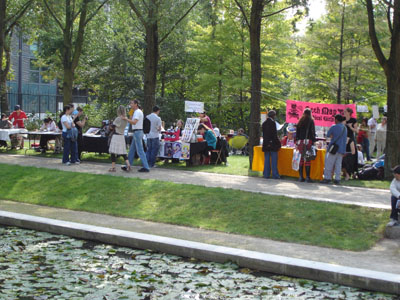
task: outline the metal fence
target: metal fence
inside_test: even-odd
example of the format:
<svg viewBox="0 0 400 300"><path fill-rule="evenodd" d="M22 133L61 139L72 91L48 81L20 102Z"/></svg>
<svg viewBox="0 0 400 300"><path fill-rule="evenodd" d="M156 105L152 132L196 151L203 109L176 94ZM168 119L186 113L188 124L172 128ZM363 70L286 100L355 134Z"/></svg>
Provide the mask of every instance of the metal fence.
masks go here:
<svg viewBox="0 0 400 300"><path fill-rule="evenodd" d="M48 113L56 114L63 109L63 95L48 95L28 94L8 93L9 109L12 112L15 105L20 104L23 111L33 115L37 115L41 118ZM77 106L81 105L85 105L89 102L88 96L73 96L73 103Z"/></svg>

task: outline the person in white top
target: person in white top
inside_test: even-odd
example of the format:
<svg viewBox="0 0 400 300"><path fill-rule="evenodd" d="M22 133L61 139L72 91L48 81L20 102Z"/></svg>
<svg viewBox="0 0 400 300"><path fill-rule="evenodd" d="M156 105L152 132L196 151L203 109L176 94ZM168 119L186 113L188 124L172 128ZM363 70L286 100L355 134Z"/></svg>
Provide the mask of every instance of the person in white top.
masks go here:
<svg viewBox="0 0 400 300"><path fill-rule="evenodd" d="M71 115L73 111L73 106L69 105L65 105L63 109L63 113L61 119L62 129L62 136L64 140L64 147L63 156L62 160L63 164L70 165L71 163L78 164L77 157L76 148L77 150L76 143L76 137L73 131L76 130L75 125L72 119Z"/></svg>
<svg viewBox="0 0 400 300"><path fill-rule="evenodd" d="M397 165L392 169L394 177L394 178L391 183L390 187L391 197L391 208L392 208L390 216L390 222L386 225L389 226L394 226L399 225L398 220L398 215L400 211L400 165Z"/></svg>
<svg viewBox="0 0 400 300"><path fill-rule="evenodd" d="M369 151L370 155L372 156L375 148L375 140L377 127L377 123L376 119L372 116L368 121L368 125L370 130L369 135L369 142L370 140Z"/></svg>
<svg viewBox="0 0 400 300"><path fill-rule="evenodd" d="M142 163L143 167L137 171L142 172L149 172L149 167L147 159L143 147L143 120L144 118L142 110L141 112L139 101L135 99L130 101L130 106L134 111L132 118L131 120L126 117L122 117L122 119L128 121L128 123L132 124L133 133L133 137L132 141L128 155L128 158L130 165L133 165L133 161L136 153L136 151ZM127 166L123 166L122 169L127 171L128 167Z"/></svg>
<svg viewBox="0 0 400 300"><path fill-rule="evenodd" d="M361 168L365 163L363 154L362 150L362 146L361 144L357 144L357 148L358 160L358 168Z"/></svg>
<svg viewBox="0 0 400 300"><path fill-rule="evenodd" d="M162 122L161 123L161 118L159 117L160 109L158 106L154 106L153 109L153 113L150 114L145 117L150 121L150 131L147 135L147 150L146 155L150 168L154 167L159 150L159 138L161 130Z"/></svg>
<svg viewBox="0 0 400 300"><path fill-rule="evenodd" d="M379 158L384 152L384 151L386 144L386 140L387 122L387 118L383 116L382 121L377 127L376 137L377 153L377 158Z"/></svg>

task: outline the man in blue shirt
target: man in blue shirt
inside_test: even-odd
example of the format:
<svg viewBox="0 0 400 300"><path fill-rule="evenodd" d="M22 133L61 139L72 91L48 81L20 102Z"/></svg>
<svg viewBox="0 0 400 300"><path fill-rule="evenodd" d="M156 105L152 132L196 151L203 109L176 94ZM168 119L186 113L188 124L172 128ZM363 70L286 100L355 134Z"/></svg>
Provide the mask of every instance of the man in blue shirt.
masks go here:
<svg viewBox="0 0 400 300"><path fill-rule="evenodd" d="M335 117L335 124L329 130L326 137L331 139L327 149L330 149L331 144L335 144L338 145L338 150L334 155L327 150L325 158L324 178L320 183L330 183L332 179L332 174L334 170L335 174L335 179L333 182L336 184L340 184L340 181L343 155L344 155L346 151L347 131L346 127L342 123L345 119L338 113Z"/></svg>

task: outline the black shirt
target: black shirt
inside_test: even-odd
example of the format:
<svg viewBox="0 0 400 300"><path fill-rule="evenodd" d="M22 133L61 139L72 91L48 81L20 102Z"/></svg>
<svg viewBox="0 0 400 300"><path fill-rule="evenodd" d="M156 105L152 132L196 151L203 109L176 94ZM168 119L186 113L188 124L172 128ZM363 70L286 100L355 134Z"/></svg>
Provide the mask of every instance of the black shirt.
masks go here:
<svg viewBox="0 0 400 300"><path fill-rule="evenodd" d="M354 118L350 118L350 119L346 121L347 133L347 137L352 138L350 139L354 139L354 133L350 127L355 126L353 125L357 123L357 120Z"/></svg>

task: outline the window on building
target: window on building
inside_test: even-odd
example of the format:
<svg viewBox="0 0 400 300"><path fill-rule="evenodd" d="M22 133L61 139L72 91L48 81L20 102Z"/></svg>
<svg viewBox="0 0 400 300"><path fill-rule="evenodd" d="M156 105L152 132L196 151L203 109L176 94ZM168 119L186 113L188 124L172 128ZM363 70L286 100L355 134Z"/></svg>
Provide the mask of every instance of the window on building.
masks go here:
<svg viewBox="0 0 400 300"><path fill-rule="evenodd" d="M48 70L48 69L49 68L45 67L40 68L37 64L37 59L31 58L30 61L30 80L28 80L32 83L36 83L49 84L50 82L42 76L42 72L44 72Z"/></svg>
<svg viewBox="0 0 400 300"><path fill-rule="evenodd" d="M36 53L38 49L38 45L37 42L32 43L34 44L29 45L30 50L30 54L31 56L35 56L35 52Z"/></svg>

